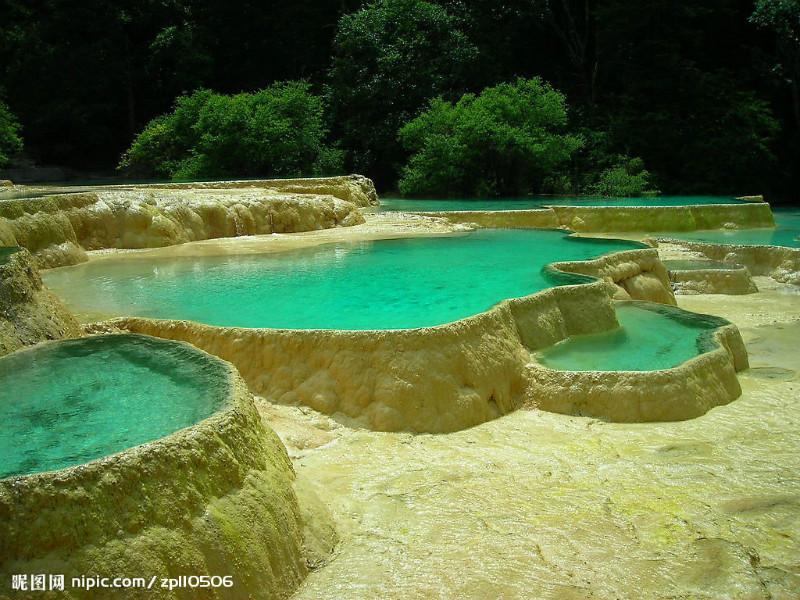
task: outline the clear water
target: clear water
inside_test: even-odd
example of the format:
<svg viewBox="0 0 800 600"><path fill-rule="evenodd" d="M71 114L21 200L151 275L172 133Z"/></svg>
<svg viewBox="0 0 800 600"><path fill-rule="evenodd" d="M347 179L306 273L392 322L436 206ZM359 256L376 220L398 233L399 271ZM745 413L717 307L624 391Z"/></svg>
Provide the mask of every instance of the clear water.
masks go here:
<svg viewBox="0 0 800 600"><path fill-rule="evenodd" d="M707 333L720 326L724 321L706 316L683 312L678 309L643 303L620 303L616 308L621 327L608 332L571 337L539 353L537 360L542 364L554 369L572 371L644 371L664 369L674 367L708 350Z"/></svg>
<svg viewBox="0 0 800 600"><path fill-rule="evenodd" d="M223 326L322 329L396 329L439 325L482 312L503 299L522 296L559 284L542 271L544 266L557 260L583 260L609 252L643 247L631 241L571 238L559 230L496 230L486 229L455 237L427 238L338 243L296 251L247 256L187 257L147 260L127 258L101 260L45 272L45 282L79 314L98 316L126 315L189 320Z"/></svg>
<svg viewBox="0 0 800 600"><path fill-rule="evenodd" d="M724 244L751 245L770 245L800 248L800 208L772 208L777 228L764 228L733 230L716 230L668 233L659 233L657 237L683 239L693 241L699 241Z"/></svg>
<svg viewBox="0 0 800 600"><path fill-rule="evenodd" d="M533 209L559 205L564 206L675 206L721 204L737 204L742 202L732 197L722 196L669 196L618 198L596 197L549 197L481 199L414 199L380 198L380 211L496 211Z"/></svg>
<svg viewBox="0 0 800 600"><path fill-rule="evenodd" d="M662 260L665 267L670 270L733 270L743 268L736 264L724 263L719 261L699 259L694 259L680 260L677 259L673 260Z"/></svg>
<svg viewBox="0 0 800 600"><path fill-rule="evenodd" d="M216 411L225 400L227 387L224 364L184 345L136 335L115 335L58 342L14 353L0 359L0 478L65 468L103 457L164 436L202 420Z"/></svg>
<svg viewBox="0 0 800 600"><path fill-rule="evenodd" d="M20 250L20 248L16 246L9 247L0 247L0 264L5 263L9 256Z"/></svg>

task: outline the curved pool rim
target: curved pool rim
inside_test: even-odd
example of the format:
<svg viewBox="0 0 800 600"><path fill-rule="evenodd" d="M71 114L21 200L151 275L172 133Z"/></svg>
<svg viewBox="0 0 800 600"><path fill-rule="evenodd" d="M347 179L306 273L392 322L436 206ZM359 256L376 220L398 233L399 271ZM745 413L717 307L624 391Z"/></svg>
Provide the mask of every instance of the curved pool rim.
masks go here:
<svg viewBox="0 0 800 600"><path fill-rule="evenodd" d="M575 373L652 373L662 371L672 371L706 354L724 347L717 335L719 330L729 326L734 327L730 321L719 316L693 312L674 306L645 301L633 300L618 300L614 302L615 307L633 307L659 314L665 318L690 325L701 322L705 328L698 332L696 339L697 354L687 358L678 364L671 367L645 370L606 369L584 370L575 370L552 367L537 361L537 366L552 371Z"/></svg>
<svg viewBox="0 0 800 600"><path fill-rule="evenodd" d="M714 407L730 403L741 395L741 388L735 373L749 367L746 349L737 327L721 317L687 311L674 306L646 306L653 303L634 301L617 301L617 304L630 304L656 311L677 319L704 320L714 327L697 336L698 354L673 367L648 371L574 371L551 368L535 360L527 366L530 382L529 394L531 406L538 409L575 416L590 417L610 422L657 422L685 420L701 416Z"/></svg>
<svg viewBox="0 0 800 600"><path fill-rule="evenodd" d="M85 337L62 340L51 340L18 350L0 359L38 351L44 347L81 342L90 339L102 339L108 337L124 337L132 340L145 339L152 343L167 346L176 344L198 356L208 363L213 363L225 377L224 388L220 388L221 400L217 409L208 416L189 425L177 429L166 435L138 444L133 445L119 451L74 465L52 470L46 470L25 474L10 475L0 479L0 486L9 482L32 481L53 478L68 479L73 475L82 474L89 470L102 470L108 465L137 460L142 455L159 451L164 445L179 444L186 438L192 436L195 428L215 427L215 423L222 422L228 418L227 414L237 410L236 387L239 375L234 366L216 356L185 342L129 332L94 335Z"/></svg>

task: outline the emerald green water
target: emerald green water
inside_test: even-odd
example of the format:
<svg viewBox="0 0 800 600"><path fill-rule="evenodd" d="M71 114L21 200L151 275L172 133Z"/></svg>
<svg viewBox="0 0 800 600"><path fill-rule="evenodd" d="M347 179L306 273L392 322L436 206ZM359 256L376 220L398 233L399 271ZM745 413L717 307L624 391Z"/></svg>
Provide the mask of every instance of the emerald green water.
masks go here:
<svg viewBox="0 0 800 600"><path fill-rule="evenodd" d="M562 283L575 283L576 278L557 282L542 270L549 263L560 260L582 260L610 252L642 247L637 242L572 238L558 230L481 230L461 236L338 243L303 250L256 255L145 260L129 258L101 260L44 272L45 283L79 313L104 316L121 315L190 320L221 326L326 329L397 329L438 325L483 312L503 299L523 296Z"/></svg>
<svg viewBox="0 0 800 600"><path fill-rule="evenodd" d="M618 198L596 197L539 197L525 198L471 199L409 199L389 198L380 200L380 211L496 211L537 209L549 206L675 206L721 204L738 204L742 202L732 197L722 196L665 196Z"/></svg>
<svg viewBox="0 0 800 600"><path fill-rule="evenodd" d="M725 323L722 319L689 313L673 308L647 303L623 302L616 305L617 316L621 327L612 331L596 334L573 336L541 352L537 358L541 364L554 369L572 371L644 371L665 369L674 367L710 349L709 332Z"/></svg>
<svg viewBox="0 0 800 600"><path fill-rule="evenodd" d="M770 245L800 248L800 208L772 208L776 226L775 228L765 228L730 230L715 230L667 233L659 233L657 237L666 238L672 238L722 244L753 245Z"/></svg>
<svg viewBox="0 0 800 600"><path fill-rule="evenodd" d="M667 269L672 270L731 270L742 269L741 265L726 263L718 261L702 259L684 259L682 260L676 259L674 260L663 260L662 262Z"/></svg>
<svg viewBox="0 0 800 600"><path fill-rule="evenodd" d="M58 342L14 353L0 359L0 478L65 468L103 457L164 436L202 420L217 411L226 400L228 389L225 364L185 345L132 334L105 336Z"/></svg>

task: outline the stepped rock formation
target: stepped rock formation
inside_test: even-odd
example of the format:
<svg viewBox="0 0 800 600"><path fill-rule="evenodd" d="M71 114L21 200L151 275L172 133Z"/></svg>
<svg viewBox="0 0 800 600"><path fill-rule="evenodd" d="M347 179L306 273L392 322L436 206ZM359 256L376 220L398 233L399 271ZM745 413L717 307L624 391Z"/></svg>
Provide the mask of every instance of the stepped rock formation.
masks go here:
<svg viewBox="0 0 800 600"><path fill-rule="evenodd" d="M479 314L440 326L394 330L301 330L212 326L188 321L120 317L107 323L118 329L186 342L235 364L252 391L278 403L307 406L364 427L381 431L450 432L480 424L526 405L533 406L530 361L531 352L552 345L572 335L606 331L619 326L611 297L629 297L628 289L667 304L675 304L664 269L653 248L614 253L592 261L557 263L552 267L575 284L554 287L520 298L506 300ZM718 378L727 384L701 402L664 409L660 404L671 404L668 385L653 386L659 400L635 413L643 420L692 417L713 406L733 400L738 394L735 372L745 361L721 350L708 360L696 362L697 382ZM599 405L597 415L613 420L622 416L610 406ZM669 380L680 379L681 371L675 370ZM573 269L586 277L568 274Z"/></svg>
<svg viewBox="0 0 800 600"><path fill-rule="evenodd" d="M38 265L46 268L75 264L86 260L85 251L112 248L140 248L159 247L206 239L262 234L306 231L359 224L365 221L357 208L378 202L371 180L357 176L325 179L293 180L273 180L261 182L232 182L197 184L170 184L139 186L114 186L76 193L0 201L0 246L23 246L35 255Z"/></svg>
<svg viewBox="0 0 800 600"><path fill-rule="evenodd" d="M230 384L222 388L228 396L226 404L209 418L159 439L75 467L0 480L0 598L35 597L10 591L12 573L61 573L69 581L74 577L157 577L153 588L144 593L157 598L260 598L278 600L288 597L303 581L311 565L325 558L337 540L332 521L311 490L295 486L295 473L283 445L275 433L263 424L249 392L234 368L226 364ZM162 579L180 575L205 575L231 578L233 585L208 588L165 587ZM108 591L68 585L61 597L75 599L107 597ZM139 590L129 590L121 597L138 597Z"/></svg>
<svg viewBox="0 0 800 600"><path fill-rule="evenodd" d="M735 204L670 206L556 206L537 209L494 211L444 211L419 213L434 216L445 217L453 223L473 224L482 227L525 228L565 228L573 231L587 233L679 231L691 231L703 229L764 227L775 227L774 220L769 203L752 201Z"/></svg>
<svg viewBox="0 0 800 600"><path fill-rule="evenodd" d="M42 341L81 336L82 329L72 315L54 295L44 287L32 256L28 251L22 249L0 256L0 357L24 346L31 345Z"/></svg>

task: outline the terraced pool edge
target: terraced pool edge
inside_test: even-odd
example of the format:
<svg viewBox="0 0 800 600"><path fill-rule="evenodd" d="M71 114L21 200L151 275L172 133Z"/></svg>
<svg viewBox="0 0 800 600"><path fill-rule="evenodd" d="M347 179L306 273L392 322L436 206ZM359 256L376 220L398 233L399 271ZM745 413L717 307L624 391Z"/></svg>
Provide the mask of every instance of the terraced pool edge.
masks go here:
<svg viewBox="0 0 800 600"><path fill-rule="evenodd" d="M668 268L669 278L676 294L721 294L740 295L758 292L758 288L753 281L747 268L742 265L730 264L729 268L724 269L716 268L694 268L690 269L678 268Z"/></svg>
<svg viewBox="0 0 800 600"><path fill-rule="evenodd" d="M747 203L674 206L551 206L541 209L494 211L413 211L413 214L445 218L454 223L473 224L482 227L513 228L564 228L583 233L626 232L690 231L734 226L739 228L752 227L775 227L774 218L769 204L762 201L752 201Z"/></svg>
<svg viewBox="0 0 800 600"><path fill-rule="evenodd" d="M673 318L708 319L718 324L718 328L702 334L699 340L701 354L673 368L654 371L566 371L553 369L533 361L527 368L530 384L526 394L530 407L557 413L592 417L618 422L678 421L698 417L715 406L727 404L740 396L742 391L735 373L748 368L747 352L737 327L722 318L709 315L698 315L673 306L661 305L647 309L668 312Z"/></svg>
<svg viewBox="0 0 800 600"><path fill-rule="evenodd" d="M527 403L529 352L553 344L571 335L604 331L618 326L611 300L613 296L631 298L631 291L642 299L673 300L664 269L654 248L612 253L592 260L550 264L551 275L574 283L544 290L523 297L504 300L486 311L448 324L425 328L392 330L308 330L219 327L188 321L122 317L108 321L106 325L133 332L186 341L236 365L252 391L279 403L304 405L354 424L375 430L438 433L462 430L510 412ZM658 290L656 298L649 298L654 287ZM715 403L720 398L712 392Z"/></svg>
<svg viewBox="0 0 800 600"><path fill-rule="evenodd" d="M208 418L165 437L76 467L0 479L0 573L52 572L72 577L88 574L112 577L145 573L203 573L210 569L216 576L232 575L237 588L266 598L283 598L299 585L307 571L303 553L303 535L299 504L292 487L294 475L287 453L275 433L263 425L245 383L231 365L225 364L229 383L228 403ZM5 576L0 583L0 595L7 593L12 579ZM95 591L72 589L74 597L92 597ZM257 505L260 519L252 520L251 513ZM206 354L208 360L220 362L218 358Z"/></svg>
<svg viewBox="0 0 800 600"><path fill-rule="evenodd" d="M644 242L656 247L661 243L669 243L680 247L686 250L698 253L712 260L728 263L736 263L744 266L752 275L764 275L769 276L779 282L800 285L800 248L793 248L785 246L759 245L743 245L693 241L664 237L646 238Z"/></svg>

